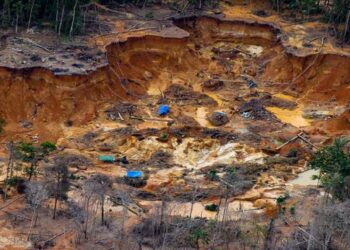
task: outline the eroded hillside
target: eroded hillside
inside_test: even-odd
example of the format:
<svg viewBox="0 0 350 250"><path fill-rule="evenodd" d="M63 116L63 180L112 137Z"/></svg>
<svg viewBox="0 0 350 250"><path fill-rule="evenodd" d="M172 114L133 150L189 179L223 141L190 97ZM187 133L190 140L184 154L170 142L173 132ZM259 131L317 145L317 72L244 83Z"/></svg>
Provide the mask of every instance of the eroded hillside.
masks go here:
<svg viewBox="0 0 350 250"><path fill-rule="evenodd" d="M99 63L84 72L66 72L59 68L40 64L30 67L17 68L4 66L0 68L0 115L6 122L1 138L4 147L2 151L4 170L8 157L5 144L11 141L29 141L35 144L48 140L55 142L58 148L57 152L39 165L41 169L56 156L82 157L87 160L80 166L75 161L68 164L71 183L66 200L58 203L59 217L55 220L51 219L52 199L46 200L36 226L31 225L31 211L22 201L10 206L8 211L18 215L15 220L7 212L1 215L0 241L3 246L24 249L46 245L48 239L54 249L89 249L97 245L110 249L134 249L162 248L168 234L171 247L186 247L187 237L177 233L182 226L193 233L193 224L211 231L208 219L217 220L221 227L233 231L231 227L234 221L243 221L248 233L256 224L269 229L270 219L277 216L279 208L276 200L290 195L283 209L297 208L296 213L301 227L307 225L310 214L303 209L311 207L319 196L320 190L310 193L307 186L316 186L317 182L311 180L309 171L305 172L311 154L334 136L350 134L350 69L350 58L345 49L332 50L331 40L321 39L310 47L299 47L289 38L294 31L275 16L264 19L250 14L250 6L225 7L222 14L207 13L199 16L173 17L165 25L151 30L121 31L121 35L97 36L92 39L101 48ZM112 182L105 197L106 225L97 226L99 203L87 204L84 181L96 174L103 174L111 178ZM248 243L238 242L234 234L228 242L221 232L216 235L218 241L217 246L234 249L244 247L262 249L265 233L254 235L247 233ZM146 178L140 183L129 182L125 177L128 170L141 170ZM72 211L73 204L91 216L91 222L85 216L78 224ZM170 112L166 117L158 116L159 105L169 105ZM287 217L289 225L275 235L286 236L295 221ZM101 155L114 156L113 164L98 160ZM206 248L205 243L198 241L189 246ZM15 199L18 195L13 187L7 194ZM17 232L31 231L30 240ZM211 211L205 206L213 204L219 208ZM17 176L24 176L23 171L15 170ZM115 29L126 24L119 20ZM184 226L187 218L191 222L191 227ZM43 179L40 170L37 179ZM58 234L58 240L51 238Z"/></svg>

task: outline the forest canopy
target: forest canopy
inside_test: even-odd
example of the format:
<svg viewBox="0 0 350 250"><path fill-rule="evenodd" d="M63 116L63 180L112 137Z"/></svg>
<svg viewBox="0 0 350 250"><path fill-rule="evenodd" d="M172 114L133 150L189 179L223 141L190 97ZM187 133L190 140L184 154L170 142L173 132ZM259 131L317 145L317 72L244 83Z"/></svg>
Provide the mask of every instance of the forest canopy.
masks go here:
<svg viewBox="0 0 350 250"><path fill-rule="evenodd" d="M17 31L19 27L25 28L29 29L34 26L42 26L49 27L54 30L59 34L71 35L80 33L85 23L86 14L90 6L96 5L105 6L113 5L118 6L127 4L139 7L143 7L154 4L165 4L178 11L201 9L205 6L215 8L216 4L220 2L229 2L221 0L0 0L0 8L1 18L0 23L3 28L13 28ZM350 15L350 0L270 0L273 8L279 12L286 10L291 10L295 13L307 16L312 15L319 15L327 22L333 24L336 35L344 41L349 37L348 30ZM231 4L235 4L233 0Z"/></svg>

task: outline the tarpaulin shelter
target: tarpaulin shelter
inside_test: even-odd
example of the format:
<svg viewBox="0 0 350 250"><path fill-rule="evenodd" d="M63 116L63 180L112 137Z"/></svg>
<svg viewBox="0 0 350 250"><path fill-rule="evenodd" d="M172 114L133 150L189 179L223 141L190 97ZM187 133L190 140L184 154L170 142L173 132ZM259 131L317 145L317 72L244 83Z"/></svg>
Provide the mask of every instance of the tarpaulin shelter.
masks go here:
<svg viewBox="0 0 350 250"><path fill-rule="evenodd" d="M158 112L160 116L162 116L166 115L170 112L170 108L169 105L161 105L159 108L159 112Z"/></svg>

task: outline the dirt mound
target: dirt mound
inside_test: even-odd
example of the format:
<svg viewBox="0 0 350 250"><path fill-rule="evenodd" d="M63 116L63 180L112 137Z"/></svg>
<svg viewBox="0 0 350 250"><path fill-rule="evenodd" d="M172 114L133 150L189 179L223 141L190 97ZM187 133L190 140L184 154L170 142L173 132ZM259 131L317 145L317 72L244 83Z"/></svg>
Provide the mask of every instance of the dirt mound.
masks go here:
<svg viewBox="0 0 350 250"><path fill-rule="evenodd" d="M257 99L251 99L249 102L245 103L240 107L239 111L244 118L247 118L259 120L269 120L276 119L276 117L271 113L265 109L264 104L261 100Z"/></svg>
<svg viewBox="0 0 350 250"><path fill-rule="evenodd" d="M297 106L296 102L288 100L280 99L282 98L275 97L270 94L265 94L260 100L264 106L270 106L277 107L285 109L292 109L296 107Z"/></svg>
<svg viewBox="0 0 350 250"><path fill-rule="evenodd" d="M224 86L224 82L221 80L217 78L213 78L213 79L208 80L203 83L202 87L205 89L212 91L218 90L223 88Z"/></svg>
<svg viewBox="0 0 350 250"><path fill-rule="evenodd" d="M184 126L194 127L198 127L200 126L198 122L192 117L181 114L177 119L176 123L180 124Z"/></svg>
<svg viewBox="0 0 350 250"><path fill-rule="evenodd" d="M134 115L137 109L137 106L133 104L129 103L122 102L116 104L112 107L107 110L106 111L107 116L110 120L114 120L121 119L121 116L128 116Z"/></svg>
<svg viewBox="0 0 350 250"><path fill-rule="evenodd" d="M110 108L105 111L107 116L107 119L115 121L130 123L139 123L143 121L139 119L132 119L132 117L141 117L146 114L136 105L128 102L119 102L115 104Z"/></svg>
<svg viewBox="0 0 350 250"><path fill-rule="evenodd" d="M207 95L197 92L193 91L193 90L177 84L174 84L169 87L168 87L164 93L165 98L180 105L217 105L217 102L213 99Z"/></svg>

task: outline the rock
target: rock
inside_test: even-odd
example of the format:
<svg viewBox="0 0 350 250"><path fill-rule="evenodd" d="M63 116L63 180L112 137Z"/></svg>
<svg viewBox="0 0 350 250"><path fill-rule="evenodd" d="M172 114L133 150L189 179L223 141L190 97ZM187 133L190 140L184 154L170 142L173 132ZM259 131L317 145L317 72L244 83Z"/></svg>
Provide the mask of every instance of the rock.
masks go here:
<svg viewBox="0 0 350 250"><path fill-rule="evenodd" d="M223 12L219 9L215 9L214 8L213 13L217 15L222 13Z"/></svg>
<svg viewBox="0 0 350 250"><path fill-rule="evenodd" d="M111 151L112 150L112 146L106 143L102 143L104 144L100 145L99 150L105 152Z"/></svg>
<svg viewBox="0 0 350 250"><path fill-rule="evenodd" d="M263 198L272 199L276 199L281 196L284 195L284 191L283 190L281 191L275 190L277 191L265 192L263 194Z"/></svg>
<svg viewBox="0 0 350 250"><path fill-rule="evenodd" d="M58 147L67 148L73 149L77 149L77 145L72 141L68 139L64 138L62 138L58 140L57 145Z"/></svg>
<svg viewBox="0 0 350 250"><path fill-rule="evenodd" d="M82 166L78 165L80 166L76 166L77 169L82 170L84 171L88 169L88 166L84 165Z"/></svg>
<svg viewBox="0 0 350 250"><path fill-rule="evenodd" d="M215 79L211 79L204 82L202 86L203 86L203 88L213 91L220 89L224 87L224 82L222 80L218 79L213 78Z"/></svg>
<svg viewBox="0 0 350 250"><path fill-rule="evenodd" d="M258 10L254 10L253 13L254 15L262 17L266 17L269 16L269 13L264 10L260 9Z"/></svg>
<svg viewBox="0 0 350 250"><path fill-rule="evenodd" d="M78 173L79 171L80 170L75 167L69 167L68 170L69 173L74 174Z"/></svg>
<svg viewBox="0 0 350 250"><path fill-rule="evenodd" d="M276 201L272 199L257 199L254 203L254 205L253 206L257 208L264 208L268 206L272 206L276 205Z"/></svg>
<svg viewBox="0 0 350 250"><path fill-rule="evenodd" d="M172 84L184 85L187 83L185 81L179 78L173 78L172 80Z"/></svg>
<svg viewBox="0 0 350 250"><path fill-rule="evenodd" d="M261 198L261 193L259 191L252 189L254 190L251 190L240 196L236 197L236 200L249 201L254 201Z"/></svg>
<svg viewBox="0 0 350 250"><path fill-rule="evenodd" d="M146 80L149 80L153 78L153 74L151 72L147 71L145 71L143 75Z"/></svg>
<svg viewBox="0 0 350 250"><path fill-rule="evenodd" d="M20 121L20 123L21 127L29 129L30 128L33 126L33 123L28 121Z"/></svg>
<svg viewBox="0 0 350 250"><path fill-rule="evenodd" d="M229 122L229 118L227 117L226 113L222 112L213 112L208 118L208 119L212 125L217 126L221 126Z"/></svg>
<svg viewBox="0 0 350 250"><path fill-rule="evenodd" d="M325 110L309 110L304 112L303 117L307 119L329 119L335 116L334 115L332 112Z"/></svg>

